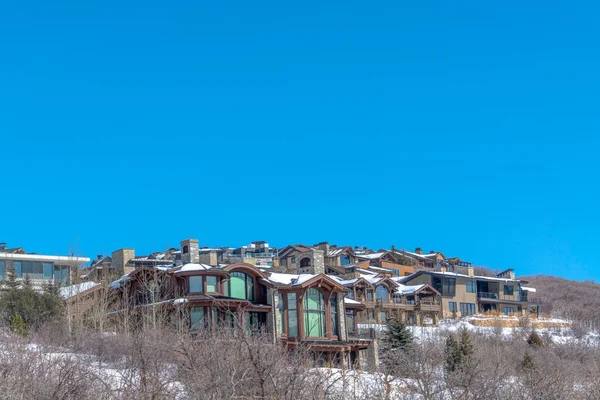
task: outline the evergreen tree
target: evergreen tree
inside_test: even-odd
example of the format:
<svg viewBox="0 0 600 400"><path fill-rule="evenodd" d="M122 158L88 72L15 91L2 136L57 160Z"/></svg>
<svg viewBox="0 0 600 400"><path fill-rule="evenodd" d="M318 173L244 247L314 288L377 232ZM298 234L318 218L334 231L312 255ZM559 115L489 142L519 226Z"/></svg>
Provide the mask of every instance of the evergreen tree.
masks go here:
<svg viewBox="0 0 600 400"><path fill-rule="evenodd" d="M2 281L3 287L6 290L15 290L19 288L20 286L20 282L19 284L18 279L15 268L11 265L7 267L6 272L6 279Z"/></svg>
<svg viewBox="0 0 600 400"><path fill-rule="evenodd" d="M390 350L398 350L406 351L412 344L413 340L413 336L410 330L406 324L399 319L393 318L395 319L387 319L387 330L384 337L384 341L386 342L387 346Z"/></svg>
<svg viewBox="0 0 600 400"><path fill-rule="evenodd" d="M470 336L466 327L463 327L460 332L459 337L459 349L463 359L468 359L473 355L474 351L474 347L471 341Z"/></svg>
<svg viewBox="0 0 600 400"><path fill-rule="evenodd" d="M445 372L450 373L455 372L460 365L462 361L462 356L459 344L454 337L454 335L449 335L446 340L445 347Z"/></svg>
<svg viewBox="0 0 600 400"><path fill-rule="evenodd" d="M446 339L445 352L445 371L448 373L452 373L460 371L466 368L471 359L471 358L474 353L474 347L467 329L466 328L462 328L459 334L458 341L452 334Z"/></svg>
<svg viewBox="0 0 600 400"><path fill-rule="evenodd" d="M521 364L521 368L523 372L528 373L532 371L535 367L534 361L528 351L526 351L525 354L524 358Z"/></svg>
<svg viewBox="0 0 600 400"><path fill-rule="evenodd" d="M14 314L12 318L10 328L11 326L11 331L15 334L19 336L25 336L27 333L27 328L25 323L22 317L18 314Z"/></svg>

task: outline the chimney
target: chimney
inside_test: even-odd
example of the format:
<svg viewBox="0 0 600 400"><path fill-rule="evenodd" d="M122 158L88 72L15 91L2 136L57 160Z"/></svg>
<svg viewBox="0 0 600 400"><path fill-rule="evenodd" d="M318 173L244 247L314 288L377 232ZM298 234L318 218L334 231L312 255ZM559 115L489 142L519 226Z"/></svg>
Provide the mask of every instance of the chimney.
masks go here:
<svg viewBox="0 0 600 400"><path fill-rule="evenodd" d="M200 258L199 253L199 243L197 239L188 239L180 242L181 249L182 253L182 260L183 264L194 263L199 263Z"/></svg>
<svg viewBox="0 0 600 400"><path fill-rule="evenodd" d="M97 257L98 260L102 260L103 259L103 255L102 254L98 254Z"/></svg>
<svg viewBox="0 0 600 400"><path fill-rule="evenodd" d="M329 253L330 247L328 242L320 242L316 247L322 250L323 250L325 258L326 257L327 257ZM335 246L336 245L332 246L335 247Z"/></svg>
<svg viewBox="0 0 600 400"><path fill-rule="evenodd" d="M421 255L423 254L422 248L418 247L415 249L415 253Z"/></svg>
<svg viewBox="0 0 600 400"><path fill-rule="evenodd" d="M430 250L430 254L435 254L436 252L434 250Z"/></svg>

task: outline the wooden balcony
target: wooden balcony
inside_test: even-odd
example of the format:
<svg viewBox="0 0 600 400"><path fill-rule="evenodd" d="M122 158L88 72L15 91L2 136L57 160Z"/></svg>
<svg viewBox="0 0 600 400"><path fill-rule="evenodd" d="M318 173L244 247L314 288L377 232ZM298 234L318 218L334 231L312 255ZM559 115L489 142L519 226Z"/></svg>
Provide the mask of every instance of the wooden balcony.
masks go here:
<svg viewBox="0 0 600 400"><path fill-rule="evenodd" d="M418 309L421 311L437 312L441 312L441 305L438 301L432 300L428 300L422 299L418 304Z"/></svg>
<svg viewBox="0 0 600 400"><path fill-rule="evenodd" d="M379 307L383 308L394 309L399 309L411 311L415 309L415 301L408 301L405 299L394 298L390 299L385 299L379 298L376 303Z"/></svg>

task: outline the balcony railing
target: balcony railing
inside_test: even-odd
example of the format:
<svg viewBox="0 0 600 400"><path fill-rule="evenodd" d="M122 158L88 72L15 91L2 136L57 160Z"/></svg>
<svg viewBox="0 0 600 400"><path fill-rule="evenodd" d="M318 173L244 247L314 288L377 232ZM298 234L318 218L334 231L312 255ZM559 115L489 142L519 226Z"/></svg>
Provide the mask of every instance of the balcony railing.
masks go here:
<svg viewBox="0 0 600 400"><path fill-rule="evenodd" d="M523 295L519 296L516 292L514 295L505 295L504 293L490 292L477 292L477 297L480 299L496 300L503 301L501 300L508 301L516 301L525 303L529 302L530 303L540 303L539 299L530 297L525 295L524 297Z"/></svg>

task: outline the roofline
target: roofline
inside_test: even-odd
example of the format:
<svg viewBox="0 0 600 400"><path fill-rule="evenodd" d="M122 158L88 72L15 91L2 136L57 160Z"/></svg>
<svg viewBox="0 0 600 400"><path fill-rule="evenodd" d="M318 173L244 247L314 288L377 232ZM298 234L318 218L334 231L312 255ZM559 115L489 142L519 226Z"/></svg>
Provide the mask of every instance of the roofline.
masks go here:
<svg viewBox="0 0 600 400"><path fill-rule="evenodd" d="M49 261L64 262L69 263L75 265L85 263L90 261L90 258L86 257L66 256L41 255L39 254L16 254L10 253L0 252L0 259L5 260L16 260Z"/></svg>

